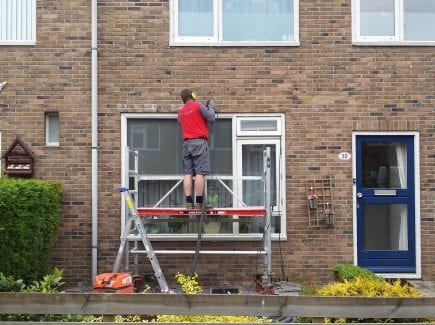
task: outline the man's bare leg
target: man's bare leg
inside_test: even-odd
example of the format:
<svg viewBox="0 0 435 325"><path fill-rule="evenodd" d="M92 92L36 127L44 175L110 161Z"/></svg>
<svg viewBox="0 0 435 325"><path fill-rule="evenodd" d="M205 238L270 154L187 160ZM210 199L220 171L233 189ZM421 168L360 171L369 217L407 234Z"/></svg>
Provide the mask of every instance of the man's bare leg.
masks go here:
<svg viewBox="0 0 435 325"><path fill-rule="evenodd" d="M205 176L203 175L196 175L195 178L195 195L198 196L203 196L205 183Z"/></svg>
<svg viewBox="0 0 435 325"><path fill-rule="evenodd" d="M193 207L192 189L193 187L193 176L191 175L185 175L184 178L183 187L186 198L186 209L192 209Z"/></svg>
<svg viewBox="0 0 435 325"><path fill-rule="evenodd" d="M193 185L192 187L193 180L193 176L191 175L185 175L184 177L184 181L183 186L186 197L192 195L192 191Z"/></svg>

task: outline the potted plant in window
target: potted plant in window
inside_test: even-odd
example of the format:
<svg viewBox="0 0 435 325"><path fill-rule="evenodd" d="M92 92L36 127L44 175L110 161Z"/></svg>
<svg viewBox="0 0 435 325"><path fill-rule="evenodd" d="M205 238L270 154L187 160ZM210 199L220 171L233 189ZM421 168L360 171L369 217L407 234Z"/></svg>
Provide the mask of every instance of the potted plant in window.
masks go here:
<svg viewBox="0 0 435 325"><path fill-rule="evenodd" d="M314 189L311 187L308 192L307 198L310 209L314 209L317 208L317 195L315 193Z"/></svg>

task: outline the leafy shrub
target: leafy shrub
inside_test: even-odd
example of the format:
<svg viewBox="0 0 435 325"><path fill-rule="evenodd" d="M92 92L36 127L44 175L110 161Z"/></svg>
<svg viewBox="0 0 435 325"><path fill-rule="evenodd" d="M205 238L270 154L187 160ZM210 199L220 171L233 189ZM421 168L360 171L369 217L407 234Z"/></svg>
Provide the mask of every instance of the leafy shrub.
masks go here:
<svg viewBox="0 0 435 325"><path fill-rule="evenodd" d="M0 271L7 275L22 279L26 282L39 279L49 272L52 249L55 242L56 231L58 225L61 206L62 188L60 183L31 179L23 179L1 178L0 183Z"/></svg>
<svg viewBox="0 0 435 325"><path fill-rule="evenodd" d="M344 282L336 282L328 285L322 288L318 289L317 293L322 296L351 296L374 297L420 297L424 295L413 287L407 284L402 284L400 280L397 280L391 283L377 277L365 278L356 277L350 280L344 279ZM365 322L382 323L386 322L390 323L397 322L426 322L430 320L420 319L405 320L399 319L348 319L342 318L332 319L326 318L325 321L329 323L331 322L336 323Z"/></svg>
<svg viewBox="0 0 435 325"><path fill-rule="evenodd" d="M38 281L33 281L32 284L27 287L27 291L31 292L35 292L50 293L58 292L60 287L65 283L63 281L62 283L62 278L63 270L59 270L59 269L55 267L52 274L48 274L44 276L42 280Z"/></svg>
<svg viewBox="0 0 435 325"><path fill-rule="evenodd" d="M58 292L60 288L64 283L62 279L63 270L55 268L52 273L44 276L42 280L34 281L31 284L25 285L22 279L15 280L13 276L6 277L0 272L0 291L15 292L34 292L51 293ZM30 315L24 314L5 314L0 316L0 321L37 321L41 322L56 321L81 321L87 318L89 316L75 315L40 315L34 314Z"/></svg>
<svg viewBox="0 0 435 325"><path fill-rule="evenodd" d="M384 280L363 278L357 278L350 280L345 280L342 282L337 282L330 284L325 287L318 289L318 294L322 296L351 296L374 297L420 297L424 295L413 287L407 284L402 284L400 280L396 280L392 284Z"/></svg>
<svg viewBox="0 0 435 325"><path fill-rule="evenodd" d="M0 273L0 292L19 292L24 291L25 287L25 285L22 279L16 280L15 280L13 276L5 276L1 271Z"/></svg>
<svg viewBox="0 0 435 325"><path fill-rule="evenodd" d="M358 278L371 279L382 279L369 270L350 264L339 264L334 267L333 272L335 280L337 281L352 280L358 277Z"/></svg>

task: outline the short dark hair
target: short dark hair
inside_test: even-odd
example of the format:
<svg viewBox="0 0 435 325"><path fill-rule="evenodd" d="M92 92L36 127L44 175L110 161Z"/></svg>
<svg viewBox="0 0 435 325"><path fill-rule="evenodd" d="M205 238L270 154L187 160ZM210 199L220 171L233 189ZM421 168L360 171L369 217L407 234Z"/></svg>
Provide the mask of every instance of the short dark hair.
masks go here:
<svg viewBox="0 0 435 325"><path fill-rule="evenodd" d="M192 91L188 89L183 89L180 94L181 98L184 104L185 103L189 100L192 99L193 99L192 96Z"/></svg>

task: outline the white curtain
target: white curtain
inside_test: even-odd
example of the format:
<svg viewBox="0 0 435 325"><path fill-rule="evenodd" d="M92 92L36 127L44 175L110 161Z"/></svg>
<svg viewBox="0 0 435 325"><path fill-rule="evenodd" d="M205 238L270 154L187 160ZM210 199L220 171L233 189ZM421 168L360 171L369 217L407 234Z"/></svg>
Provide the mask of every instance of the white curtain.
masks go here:
<svg viewBox="0 0 435 325"><path fill-rule="evenodd" d="M400 182L400 188L407 188L407 152L406 143L396 143L396 155L398 167L398 171ZM399 211L400 219L399 237L398 250L408 250L407 225L407 211L406 206L399 205L401 206Z"/></svg>

